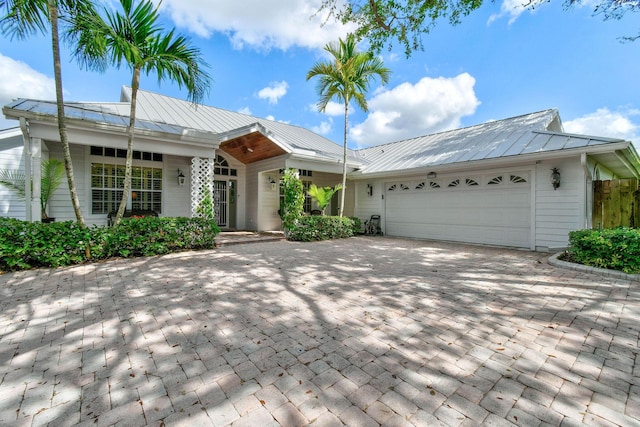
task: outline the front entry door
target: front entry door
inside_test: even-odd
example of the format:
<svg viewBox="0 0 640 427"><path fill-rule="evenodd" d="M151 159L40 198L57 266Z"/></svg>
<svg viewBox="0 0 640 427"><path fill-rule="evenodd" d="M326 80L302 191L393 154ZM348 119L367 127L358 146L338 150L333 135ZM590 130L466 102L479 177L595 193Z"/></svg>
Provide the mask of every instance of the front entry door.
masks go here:
<svg viewBox="0 0 640 427"><path fill-rule="evenodd" d="M228 226L227 222L228 216L227 189L227 181L219 181L215 180L214 183L214 206L216 217L216 221L219 227L226 227Z"/></svg>

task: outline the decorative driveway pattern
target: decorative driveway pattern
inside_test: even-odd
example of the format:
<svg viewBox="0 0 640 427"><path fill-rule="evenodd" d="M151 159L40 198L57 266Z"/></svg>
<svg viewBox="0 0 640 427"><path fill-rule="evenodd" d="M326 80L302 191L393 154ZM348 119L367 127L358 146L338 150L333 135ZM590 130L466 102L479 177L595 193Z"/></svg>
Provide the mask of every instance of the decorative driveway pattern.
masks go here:
<svg viewBox="0 0 640 427"><path fill-rule="evenodd" d="M210 251L179 253L161 257L112 261L63 269L20 272L0 275L0 425L169 426L298 426L378 426L573 425L640 426L640 363L638 352L640 321L640 283L551 267L542 253L379 237L359 237L319 243L270 242L225 247Z"/></svg>

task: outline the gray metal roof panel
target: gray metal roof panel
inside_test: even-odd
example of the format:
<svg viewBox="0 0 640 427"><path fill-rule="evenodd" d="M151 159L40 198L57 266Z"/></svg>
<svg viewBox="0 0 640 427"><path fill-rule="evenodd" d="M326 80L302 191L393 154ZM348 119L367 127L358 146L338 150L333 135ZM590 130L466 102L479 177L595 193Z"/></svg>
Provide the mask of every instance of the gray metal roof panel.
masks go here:
<svg viewBox="0 0 640 427"><path fill-rule="evenodd" d="M526 135L534 135L530 132L534 130L545 131L547 127L557 116L557 110L552 109L543 111L455 130L410 139L394 143L363 149L361 155L372 162L363 169L364 174L371 173L396 171L400 170L442 165L514 155L521 153L526 149L530 139Z"/></svg>
<svg viewBox="0 0 640 427"><path fill-rule="evenodd" d="M137 117L156 122L165 123L171 123L192 128L201 129L217 133L222 133L258 123L270 132L286 146L312 151L320 156L338 160L342 158L342 146L307 129L298 126L260 118L205 105L195 105L191 102L146 91L139 89L137 100ZM131 88L123 86L121 99L129 100ZM349 161L361 161L360 157L349 151L348 156Z"/></svg>
<svg viewBox="0 0 640 427"><path fill-rule="evenodd" d="M119 126L127 126L129 122L128 116L122 116L114 113L116 109L93 103L84 104L80 103L70 103L65 105L65 117L72 119L85 121L93 123L100 123ZM5 108L21 111L29 112L37 115L48 116L55 118L57 115L57 107L55 101L42 101L36 100L20 99L6 106ZM162 132L170 134L182 135L186 127L164 123L157 123L152 121L141 119L136 119L135 128L140 129Z"/></svg>

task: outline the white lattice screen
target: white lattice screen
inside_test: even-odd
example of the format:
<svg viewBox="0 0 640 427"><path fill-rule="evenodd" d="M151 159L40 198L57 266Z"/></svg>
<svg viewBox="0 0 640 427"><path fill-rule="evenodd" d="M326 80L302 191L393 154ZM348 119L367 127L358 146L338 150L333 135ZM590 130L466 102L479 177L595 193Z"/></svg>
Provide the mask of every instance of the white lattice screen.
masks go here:
<svg viewBox="0 0 640 427"><path fill-rule="evenodd" d="M198 208L207 195L213 200L213 180L214 158L207 158L193 157L191 163L191 216L194 217L198 216L197 211Z"/></svg>

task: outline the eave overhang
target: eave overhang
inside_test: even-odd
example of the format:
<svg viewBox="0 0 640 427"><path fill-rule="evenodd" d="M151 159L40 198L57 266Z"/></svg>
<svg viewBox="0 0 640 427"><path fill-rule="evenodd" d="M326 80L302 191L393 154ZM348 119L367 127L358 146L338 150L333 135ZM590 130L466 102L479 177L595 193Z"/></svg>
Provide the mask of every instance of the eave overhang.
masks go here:
<svg viewBox="0 0 640 427"><path fill-rule="evenodd" d="M630 141L616 140L620 142L569 149L565 149L515 155L489 159L485 159L447 164L441 164L425 165L418 168L384 171L369 173L365 170L355 171L349 175L349 179L357 180L390 177L401 175L419 175L431 172L442 173L453 173L464 170L478 170L492 168L532 165L539 161L554 159L560 159L578 156L584 153L615 172L620 178L635 177L640 173L640 161L637 153ZM619 158L625 158L624 162Z"/></svg>

